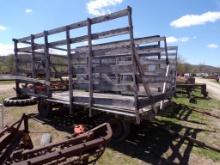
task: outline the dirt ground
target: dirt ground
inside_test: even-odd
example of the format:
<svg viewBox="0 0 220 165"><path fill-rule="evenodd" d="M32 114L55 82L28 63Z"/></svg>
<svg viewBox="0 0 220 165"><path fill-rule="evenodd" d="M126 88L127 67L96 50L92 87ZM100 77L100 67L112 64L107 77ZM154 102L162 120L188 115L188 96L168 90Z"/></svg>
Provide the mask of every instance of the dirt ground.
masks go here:
<svg viewBox="0 0 220 165"><path fill-rule="evenodd" d="M218 84L215 80L211 79L197 78L196 79L196 83L206 83L207 85L207 89L209 93L209 97L210 96L216 99L220 100L220 84Z"/></svg>
<svg viewBox="0 0 220 165"><path fill-rule="evenodd" d="M210 165L220 165L220 154L197 146L183 139L173 136L170 134L154 127L154 124L144 123L141 130L137 132L137 126L127 140L120 143L111 142L103 155L97 164L104 165L115 164L140 165L151 164L158 165L169 164ZM164 125L182 134L207 142L220 148L219 138L220 140L220 120L209 116L205 116L195 112L193 112L193 109L186 99L178 98L174 100L181 106L177 108L172 108L162 113L156 118L155 123L159 123L160 125ZM62 123L65 122L60 119L56 118L54 122L57 123L61 123L58 127L52 123L36 118L36 120L31 120L30 122L31 136L33 139L35 146L39 146L41 137L43 133L48 132L52 134L53 140L54 142L62 140L72 132L62 129ZM34 106L18 107L9 107L5 108L5 123L9 124L19 118L24 113L32 113L37 114L37 108L35 104ZM210 107L209 112L216 115L220 116L220 106L219 102L207 100L199 100L198 106L206 107ZM0 97L3 98L15 95L13 88L14 84L7 84L1 85L0 83Z"/></svg>

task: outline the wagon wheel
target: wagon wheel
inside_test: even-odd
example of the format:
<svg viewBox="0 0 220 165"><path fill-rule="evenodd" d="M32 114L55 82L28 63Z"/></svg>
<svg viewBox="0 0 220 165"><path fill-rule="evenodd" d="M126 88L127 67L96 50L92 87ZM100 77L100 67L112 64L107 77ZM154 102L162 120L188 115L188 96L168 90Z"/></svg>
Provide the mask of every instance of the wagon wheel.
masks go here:
<svg viewBox="0 0 220 165"><path fill-rule="evenodd" d="M122 141L127 138L127 137L130 133L130 123L128 121L117 119L110 119L109 122L111 126L113 131L112 140L116 142Z"/></svg>

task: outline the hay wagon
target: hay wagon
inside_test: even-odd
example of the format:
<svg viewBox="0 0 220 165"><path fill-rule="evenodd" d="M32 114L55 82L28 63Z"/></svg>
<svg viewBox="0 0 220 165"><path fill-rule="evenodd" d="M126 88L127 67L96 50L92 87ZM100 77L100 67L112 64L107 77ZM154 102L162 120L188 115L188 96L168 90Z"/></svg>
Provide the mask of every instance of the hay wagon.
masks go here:
<svg viewBox="0 0 220 165"><path fill-rule="evenodd" d="M165 101L170 99L175 92L176 67L177 47L172 46L167 46L166 37L157 35L138 38L134 38L132 18L132 9L129 7L126 9L106 15L93 18L71 24L21 38L17 39L13 39L14 43L16 71L16 92L18 97L24 95L33 96L38 98L38 109L40 115L47 117L55 105L59 104L68 107L70 115L78 112L76 106L82 106L87 111L89 116L91 116L98 112L107 113L111 119L110 123L117 128L122 127L117 135L123 135L128 129L128 123L132 122L139 124L143 121L150 118L156 114L158 105L162 108ZM118 132L113 128L114 133Z"/></svg>

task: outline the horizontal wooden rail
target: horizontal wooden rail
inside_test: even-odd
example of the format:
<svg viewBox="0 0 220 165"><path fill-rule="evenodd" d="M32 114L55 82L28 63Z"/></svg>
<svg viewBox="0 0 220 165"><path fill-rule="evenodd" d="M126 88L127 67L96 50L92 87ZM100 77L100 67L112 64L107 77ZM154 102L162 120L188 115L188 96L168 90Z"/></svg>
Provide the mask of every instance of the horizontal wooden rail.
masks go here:
<svg viewBox="0 0 220 165"><path fill-rule="evenodd" d="M130 9L130 7L127 7L129 8L120 11L109 14L102 16L101 16L94 18L91 19L91 24L95 24L103 22L112 20L120 17L124 17L124 16L128 15L128 13ZM83 27L88 26L88 24L87 20L83 20L85 21L82 21L67 25L69 28L69 30L75 29ZM57 33L64 32L66 30L66 26L61 26L63 27L60 27L46 31L48 32L48 35L56 34ZM31 39L31 36L26 36L28 37L24 37L16 40L19 42L27 41ZM44 36L44 32L42 32L33 35L35 39L40 38Z"/></svg>
<svg viewBox="0 0 220 165"><path fill-rule="evenodd" d="M113 49L118 48L122 48L130 46L130 41L128 40L120 40L122 41L118 41L106 43L103 44L93 45L93 50L97 50L108 49L112 48ZM164 41L165 37L155 36L149 36L151 37L147 37L139 38L135 39L135 45L148 44L157 42L162 41ZM81 52L86 52L88 50L87 46L83 46L85 47L79 47L75 50Z"/></svg>
<svg viewBox="0 0 220 165"><path fill-rule="evenodd" d="M44 80L40 80L32 78L22 76L14 75L4 75L0 74L0 80L19 80L32 83L40 83L45 85L49 85L51 83L49 82Z"/></svg>
<svg viewBox="0 0 220 165"><path fill-rule="evenodd" d="M126 34L128 34L129 30L129 27L122 27L124 28L120 28L111 30L98 33L96 33L92 34L92 40L102 39L111 37ZM82 42L88 41L88 35L83 35L85 36L82 36L74 38L70 38L70 44ZM56 48L56 46L62 46L67 44L67 40L65 39L63 40L61 40L48 43L49 47L52 48ZM22 48L18 48L18 51L21 52L26 52L31 50L31 47L24 47ZM44 48L44 44L35 44L34 47L35 50L43 49Z"/></svg>

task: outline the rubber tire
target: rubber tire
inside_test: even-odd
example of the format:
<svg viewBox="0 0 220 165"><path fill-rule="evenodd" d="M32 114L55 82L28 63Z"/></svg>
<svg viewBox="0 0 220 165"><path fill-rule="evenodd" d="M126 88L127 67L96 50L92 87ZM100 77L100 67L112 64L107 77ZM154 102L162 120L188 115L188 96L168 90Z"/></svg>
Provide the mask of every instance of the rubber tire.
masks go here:
<svg viewBox="0 0 220 165"><path fill-rule="evenodd" d="M39 116L43 117L44 118L50 117L49 116L52 110L50 103L46 102L48 101L40 100L38 103L38 110Z"/></svg>
<svg viewBox="0 0 220 165"><path fill-rule="evenodd" d="M130 133L130 123L127 121L114 118L115 119L110 119L109 122L111 126L113 131L112 140L112 141L116 142L120 142L126 139Z"/></svg>
<svg viewBox="0 0 220 165"><path fill-rule="evenodd" d="M5 107L6 106L22 106L33 105L37 103L36 100L36 98L34 97L27 96L19 98L15 97L12 97L4 99L3 103Z"/></svg>

